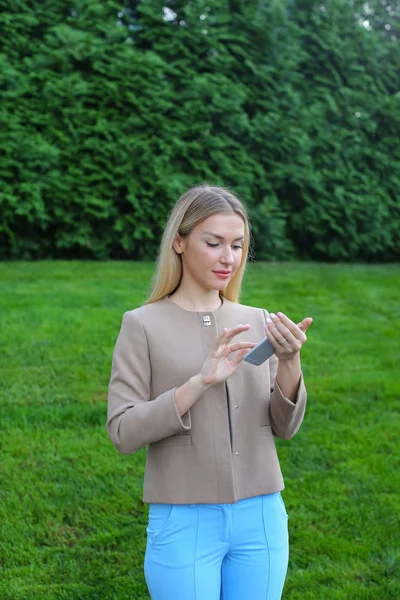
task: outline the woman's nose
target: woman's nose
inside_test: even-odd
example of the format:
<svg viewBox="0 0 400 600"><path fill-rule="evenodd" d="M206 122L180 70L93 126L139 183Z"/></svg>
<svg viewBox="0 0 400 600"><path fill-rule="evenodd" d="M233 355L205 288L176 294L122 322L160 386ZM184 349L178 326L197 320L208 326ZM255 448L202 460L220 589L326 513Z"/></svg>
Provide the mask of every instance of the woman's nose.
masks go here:
<svg viewBox="0 0 400 600"><path fill-rule="evenodd" d="M228 248L223 250L220 260L226 264L231 264L234 262L233 257L233 253L231 248L230 247Z"/></svg>

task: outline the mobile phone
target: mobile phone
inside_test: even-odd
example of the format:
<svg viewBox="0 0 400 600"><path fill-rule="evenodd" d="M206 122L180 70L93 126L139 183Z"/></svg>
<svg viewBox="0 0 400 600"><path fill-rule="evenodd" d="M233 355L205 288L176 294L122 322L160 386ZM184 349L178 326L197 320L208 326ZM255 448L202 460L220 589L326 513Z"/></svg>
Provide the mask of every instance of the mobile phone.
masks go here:
<svg viewBox="0 0 400 600"><path fill-rule="evenodd" d="M251 364L258 366L265 362L269 358L273 355L275 351L274 347L266 337L246 354L243 360Z"/></svg>

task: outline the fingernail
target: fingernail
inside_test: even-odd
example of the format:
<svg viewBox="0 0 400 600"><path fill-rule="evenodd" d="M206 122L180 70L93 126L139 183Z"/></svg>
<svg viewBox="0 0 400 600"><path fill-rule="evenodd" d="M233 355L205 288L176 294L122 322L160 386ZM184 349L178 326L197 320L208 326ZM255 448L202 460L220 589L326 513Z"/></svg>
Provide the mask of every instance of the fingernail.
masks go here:
<svg viewBox="0 0 400 600"><path fill-rule="evenodd" d="M274 313L270 313L270 315L271 319L277 318L276 317L276 315Z"/></svg>
<svg viewBox="0 0 400 600"><path fill-rule="evenodd" d="M269 334L269 329L267 325L265 325L265 329L267 333L268 332Z"/></svg>
<svg viewBox="0 0 400 600"><path fill-rule="evenodd" d="M269 326L270 324L271 326L272 322L270 318L267 318L267 321L266 321Z"/></svg>
<svg viewBox="0 0 400 600"><path fill-rule="evenodd" d="M281 318L285 316L284 315L282 312L278 312L277 315L280 319Z"/></svg>

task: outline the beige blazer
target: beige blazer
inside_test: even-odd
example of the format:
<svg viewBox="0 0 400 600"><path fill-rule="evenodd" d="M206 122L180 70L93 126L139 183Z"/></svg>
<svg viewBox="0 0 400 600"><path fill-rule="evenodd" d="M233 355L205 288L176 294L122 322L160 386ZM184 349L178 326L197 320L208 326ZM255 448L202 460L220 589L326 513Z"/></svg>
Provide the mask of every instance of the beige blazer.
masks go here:
<svg viewBox="0 0 400 600"><path fill-rule="evenodd" d="M114 445L121 453L131 454L148 444L143 497L144 502L181 504L204 503L233 503L241 499L283 490L284 486L273 436L289 439L297 432L303 419L306 402L306 392L302 377L295 403L286 398L275 381L278 360L275 355L259 367L243 362L227 381L210 387L181 419L174 401L175 389L199 372L220 330L248 323L252 328L236 338L259 342L264 336L265 315L262 309L246 306L223 299L223 305L214 312L195 312L182 309L166 296L160 301L125 313L114 351L108 397L108 415L106 429Z"/></svg>

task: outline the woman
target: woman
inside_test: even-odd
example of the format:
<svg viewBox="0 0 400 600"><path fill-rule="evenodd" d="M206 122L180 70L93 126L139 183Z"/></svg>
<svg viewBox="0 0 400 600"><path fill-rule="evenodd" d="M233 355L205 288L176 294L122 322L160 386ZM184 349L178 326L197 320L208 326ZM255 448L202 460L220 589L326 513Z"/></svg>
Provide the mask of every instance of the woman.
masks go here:
<svg viewBox="0 0 400 600"><path fill-rule="evenodd" d="M109 390L107 431L115 447L124 454L129 454L148 444L143 500L150 504L144 570L152 600L277 600L281 598L288 562L287 516L280 493L284 487L273 436L290 439L302 423L306 401L299 351L306 340L305 331L313 320L307 317L298 326L282 313L275 314L239 304L238 300L249 247L249 224L243 204L225 188L202 185L188 190L175 205L165 228L152 292L145 305L124 314L114 353ZM258 368L241 360L266 335L275 348L275 354Z"/></svg>

